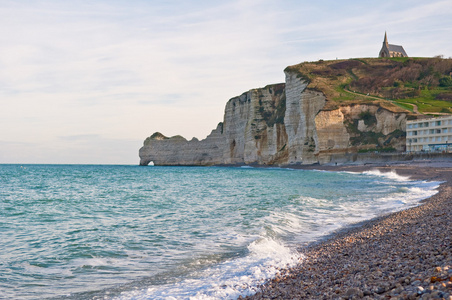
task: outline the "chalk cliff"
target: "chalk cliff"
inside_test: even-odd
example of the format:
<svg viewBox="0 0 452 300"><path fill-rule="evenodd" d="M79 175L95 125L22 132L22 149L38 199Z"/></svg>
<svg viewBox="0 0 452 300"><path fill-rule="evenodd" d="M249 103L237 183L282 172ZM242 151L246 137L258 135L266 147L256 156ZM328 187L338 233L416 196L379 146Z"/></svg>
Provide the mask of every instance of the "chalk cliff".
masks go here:
<svg viewBox="0 0 452 300"><path fill-rule="evenodd" d="M231 99L227 102L223 121L204 140L193 139L189 141L180 136L168 138L160 133L155 133L145 140L143 147L139 151L140 165L146 165L153 161L155 165L222 165L235 164L278 165L330 163L348 153L355 153L362 149L371 149L394 148L402 151L405 144L405 124L408 112L392 111L376 103L331 103L321 91L308 88L308 81L296 72L286 69L286 82L251 90Z"/></svg>

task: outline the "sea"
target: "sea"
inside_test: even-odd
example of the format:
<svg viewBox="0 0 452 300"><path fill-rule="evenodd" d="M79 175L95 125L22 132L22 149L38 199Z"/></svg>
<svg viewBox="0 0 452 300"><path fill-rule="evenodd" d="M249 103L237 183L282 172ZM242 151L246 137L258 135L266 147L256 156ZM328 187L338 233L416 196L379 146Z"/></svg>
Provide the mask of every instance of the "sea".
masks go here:
<svg viewBox="0 0 452 300"><path fill-rule="evenodd" d="M391 173L367 172L359 173L271 168L229 167L177 167L117 165L0 165L0 299L233 299L255 293L259 285L276 275L280 269L303 263L303 256L296 250L319 241L339 230L381 215L419 205L420 201L437 193L439 182L417 181Z"/></svg>

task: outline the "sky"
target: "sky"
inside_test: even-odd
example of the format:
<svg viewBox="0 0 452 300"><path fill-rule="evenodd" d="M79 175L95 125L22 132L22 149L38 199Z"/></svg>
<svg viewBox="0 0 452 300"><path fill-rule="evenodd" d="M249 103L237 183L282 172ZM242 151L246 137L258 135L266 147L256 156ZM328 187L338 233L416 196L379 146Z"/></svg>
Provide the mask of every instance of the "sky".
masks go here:
<svg viewBox="0 0 452 300"><path fill-rule="evenodd" d="M80 0L0 0L0 163L85 164L139 164L138 152L145 138L157 131L167 136L181 135L188 139L195 137L202 140L223 120L224 108L228 100L249 90L284 81L284 68L301 62L378 56L386 30L389 43L402 45L409 56L432 57L437 55L452 56L452 0L350 1L319 0L315 1L293 0L233 0L229 1L205 0L127 0Z"/></svg>

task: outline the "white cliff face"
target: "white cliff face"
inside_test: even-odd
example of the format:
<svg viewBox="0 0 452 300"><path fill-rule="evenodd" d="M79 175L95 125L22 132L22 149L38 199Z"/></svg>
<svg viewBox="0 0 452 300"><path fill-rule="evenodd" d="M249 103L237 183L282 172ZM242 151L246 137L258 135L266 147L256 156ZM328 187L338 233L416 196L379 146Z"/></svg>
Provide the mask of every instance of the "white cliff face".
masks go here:
<svg viewBox="0 0 452 300"><path fill-rule="evenodd" d="M184 138L179 136L168 138L159 133L155 134L146 140L143 147L139 150L140 161L140 165L147 165L152 161L156 165L207 165L222 164L222 158L225 142L221 133L223 125L220 123L215 130L214 129L207 138L201 141L194 139L188 141Z"/></svg>
<svg viewBox="0 0 452 300"><path fill-rule="evenodd" d="M280 104L285 104L284 93L284 84L278 84L259 89L254 89L237 97L231 99L226 106L224 118L223 137L228 145L224 148L222 164L273 164L275 160L279 157L278 154L286 142L287 136L282 125L283 117L281 117L279 121L276 117L284 115L284 107Z"/></svg>
<svg viewBox="0 0 452 300"><path fill-rule="evenodd" d="M144 145L139 152L141 165L146 165L153 161L155 165L231 165L243 164L276 165L327 163L332 161L332 156L342 153L355 152L359 149L366 148L391 146L401 150L406 138L399 133L405 131L406 114L394 113L375 105L364 104L344 105L334 110L322 110L326 103L326 99L322 92L307 89L307 82L290 72L286 72L286 84L277 84L251 90L229 100L225 109L224 119L211 134L201 141L195 139L188 141L180 136L169 138L157 133L146 139Z"/></svg>
<svg viewBox="0 0 452 300"><path fill-rule="evenodd" d="M300 114L301 108L301 100L302 94L305 90L308 84L308 83L298 79L295 73L286 73L286 112L284 122L288 138L288 150L289 154L288 162L292 164L293 163L301 162L302 156L305 132L303 126L305 122L304 116Z"/></svg>
<svg viewBox="0 0 452 300"><path fill-rule="evenodd" d="M359 105L345 106L341 107L341 111L347 120L357 120L357 129L361 132L371 132L380 133L383 135L388 135L397 130L406 131L406 113L395 113L374 105L358 104Z"/></svg>
<svg viewBox="0 0 452 300"><path fill-rule="evenodd" d="M386 110L377 111L375 115L377 120L377 125L375 129L377 132L381 132L382 134L387 135L396 130L406 131L406 114L395 114Z"/></svg>
<svg viewBox="0 0 452 300"><path fill-rule="evenodd" d="M328 111L322 111L315 117L316 128L318 139L318 162L325 163L331 162L334 155L355 152L360 149L376 149L376 147L391 147L401 151L405 143L405 138L399 136L406 129L406 114L402 113L394 113L374 105L363 104L343 106L337 109Z"/></svg>
<svg viewBox="0 0 452 300"><path fill-rule="evenodd" d="M389 134L394 131L398 129L405 131L406 129L406 114L400 113L394 113L374 105L370 105L362 104L363 105L344 106L341 110L344 115L348 115L350 119L359 119L358 130L365 132L372 131L381 133L385 135ZM375 117L375 123L368 121L366 125L366 120L362 119L365 114L371 115Z"/></svg>
<svg viewBox="0 0 452 300"><path fill-rule="evenodd" d="M251 113L248 119L247 125L244 136L245 140L244 161L247 164L273 164L278 160L285 155L284 148L287 141L287 136L285 132L285 128L283 124L285 111L285 84L279 84L260 89L255 89L250 91L251 95Z"/></svg>
<svg viewBox="0 0 452 300"><path fill-rule="evenodd" d="M285 106L285 99L284 84L276 84L260 89L254 89L228 101L225 109L224 122L205 139L200 141L196 140L188 141L180 137L167 138L159 134L155 134L146 140L144 145L140 150L141 165L146 165L153 161L155 165L213 165L236 164L272 164L277 163L286 156L284 150L287 140L287 136L283 122Z"/></svg>
<svg viewBox="0 0 452 300"><path fill-rule="evenodd" d="M251 91L245 93L238 97L232 98L226 105L224 117L224 126L223 139L225 139L226 147L224 147L223 152L222 163L227 164L243 164L245 159L245 148L247 132L249 129L248 122L249 124L249 116L255 115L251 97L252 95Z"/></svg>
<svg viewBox="0 0 452 300"><path fill-rule="evenodd" d="M315 121L318 140L317 146L319 151L326 151L346 149L350 146L350 136L348 132L344 123L345 119L344 115L340 109L329 111L322 111L316 116Z"/></svg>
<svg viewBox="0 0 452 300"><path fill-rule="evenodd" d="M316 146L318 143L318 139L316 131L315 117L324 105L326 101L325 96L321 93L316 91L306 90L307 82L299 78L293 73L286 73L286 113L284 121L288 138L289 164L302 163L314 163L315 159L314 154L319 151Z"/></svg>

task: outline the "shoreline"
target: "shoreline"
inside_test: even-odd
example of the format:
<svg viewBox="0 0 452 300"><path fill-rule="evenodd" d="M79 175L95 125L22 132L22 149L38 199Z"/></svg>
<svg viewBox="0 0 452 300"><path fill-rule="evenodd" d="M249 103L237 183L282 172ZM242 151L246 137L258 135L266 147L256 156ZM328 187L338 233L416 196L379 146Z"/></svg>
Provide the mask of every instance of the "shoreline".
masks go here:
<svg viewBox="0 0 452 300"><path fill-rule="evenodd" d="M245 298L250 299L443 299L452 300L452 161L442 161L392 162L388 164L346 165L331 166L323 165L297 166L296 169L361 172L372 170L383 172L395 172L399 175L407 176L415 180L438 181L442 182L438 189L438 193L421 201L421 205L375 218L338 231L320 241L298 249L304 255L304 259L295 267L282 270L276 277L262 285L256 294Z"/></svg>

